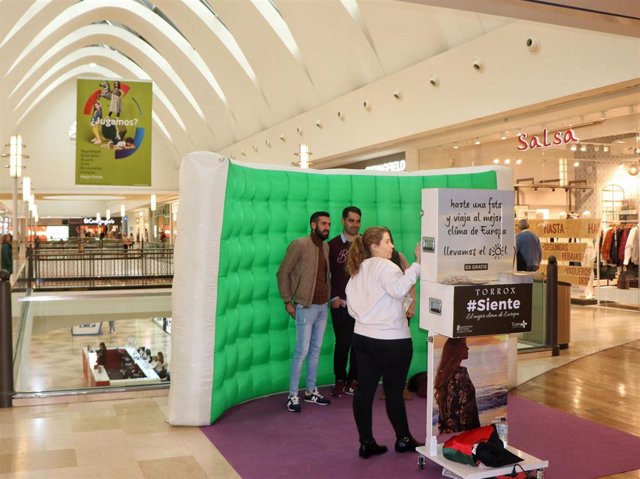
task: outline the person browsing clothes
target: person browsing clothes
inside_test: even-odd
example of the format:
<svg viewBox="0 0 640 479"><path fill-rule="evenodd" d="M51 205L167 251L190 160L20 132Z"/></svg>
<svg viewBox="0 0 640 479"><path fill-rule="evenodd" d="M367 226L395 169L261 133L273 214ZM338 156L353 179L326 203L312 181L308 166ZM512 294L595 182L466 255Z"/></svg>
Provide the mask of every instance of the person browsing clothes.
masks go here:
<svg viewBox="0 0 640 479"><path fill-rule="evenodd" d="M376 442L372 430L372 404L379 380L383 377L386 411L396 435L395 451L403 453L425 444L414 439L410 433L403 395L403 391L413 352L411 336L404 308L404 298L420 276L420 247L416 244L416 260L404 273L391 259L394 247L388 229L381 227L370 227L352 242L346 268L351 277L346 288L348 311L355 320L353 340L353 348L357 359L359 385L353 400L353 412L360 440L359 456L365 458L387 452L387 447Z"/></svg>
<svg viewBox="0 0 640 479"><path fill-rule="evenodd" d="M311 232L309 236L297 239L290 243L277 273L278 287L287 312L295 320L296 334L296 342L291 366L289 392L286 406L290 412L301 412L301 406L298 395L299 383L303 362L307 358L306 393L303 401L323 406L329 405L331 401L321 395L316 386L317 373L320 351L327 322L328 303L330 295L329 274L329 246L324 242L328 237L331 223L329 213L322 211L316 211L310 217Z"/></svg>
<svg viewBox="0 0 640 479"><path fill-rule="evenodd" d="M516 249L517 271L537 271L542 257L542 253L540 241L537 235L529 229L529 224L527 219L520 219L519 226L520 231L516 237Z"/></svg>

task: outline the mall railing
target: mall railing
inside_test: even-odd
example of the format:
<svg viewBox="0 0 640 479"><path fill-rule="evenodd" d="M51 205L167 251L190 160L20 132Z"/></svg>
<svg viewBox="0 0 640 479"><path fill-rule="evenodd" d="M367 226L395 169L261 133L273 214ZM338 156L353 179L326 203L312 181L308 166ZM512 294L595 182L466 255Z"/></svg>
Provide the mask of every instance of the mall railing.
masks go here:
<svg viewBox="0 0 640 479"><path fill-rule="evenodd" d="M153 287L170 287L173 276L173 248L166 245L158 245L154 247L123 249L120 242L120 247L88 248L81 251L73 247L47 247L29 248L27 254L27 267L19 278L16 287L36 290L74 290Z"/></svg>

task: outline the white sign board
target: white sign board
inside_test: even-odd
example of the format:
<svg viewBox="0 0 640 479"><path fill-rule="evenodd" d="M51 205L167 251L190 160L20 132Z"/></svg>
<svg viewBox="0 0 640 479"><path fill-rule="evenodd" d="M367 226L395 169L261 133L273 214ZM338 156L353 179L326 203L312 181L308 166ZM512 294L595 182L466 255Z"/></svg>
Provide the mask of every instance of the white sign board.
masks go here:
<svg viewBox="0 0 640 479"><path fill-rule="evenodd" d="M422 280L451 284L468 284L469 281L497 279L500 272L512 272L515 247L514 220L514 192L510 190L434 189L422 189L422 196L422 276Z"/></svg>

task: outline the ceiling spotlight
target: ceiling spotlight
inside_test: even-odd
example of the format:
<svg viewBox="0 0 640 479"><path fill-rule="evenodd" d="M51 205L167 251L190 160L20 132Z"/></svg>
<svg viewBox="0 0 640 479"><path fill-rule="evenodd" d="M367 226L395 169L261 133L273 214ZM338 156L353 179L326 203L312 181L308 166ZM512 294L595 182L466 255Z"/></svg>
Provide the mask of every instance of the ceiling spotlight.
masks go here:
<svg viewBox="0 0 640 479"><path fill-rule="evenodd" d="M640 148L635 148L635 154L640 154Z"/></svg>
<svg viewBox="0 0 640 479"><path fill-rule="evenodd" d="M456 150L460 147L458 145L457 143L453 145L453 149Z"/></svg>
<svg viewBox="0 0 640 479"><path fill-rule="evenodd" d="M500 137L500 140L506 140L507 138L507 133L509 132L503 132Z"/></svg>
<svg viewBox="0 0 640 479"><path fill-rule="evenodd" d="M603 149L604 152L607 153L609 152L610 148L609 146L604 146Z"/></svg>
<svg viewBox="0 0 640 479"><path fill-rule="evenodd" d="M474 144L476 145L480 145L481 143L479 138L477 138L474 140Z"/></svg>
<svg viewBox="0 0 640 479"><path fill-rule="evenodd" d="M601 118L599 119L604 120L608 119L607 118L607 115L605 111L602 111L601 114Z"/></svg>
<svg viewBox="0 0 640 479"><path fill-rule="evenodd" d="M504 164L508 164L507 165L511 163L511 160L508 158L507 157L504 161Z"/></svg>
<svg viewBox="0 0 640 479"><path fill-rule="evenodd" d="M302 136L304 133L303 129L301 127L297 127L296 130L298 134Z"/></svg>
<svg viewBox="0 0 640 479"><path fill-rule="evenodd" d="M522 159L517 159L515 163L517 164L515 165L518 165L522 164Z"/></svg>
<svg viewBox="0 0 640 479"><path fill-rule="evenodd" d="M402 98L402 94L400 90L399 89L395 89L392 93L393 97L398 100Z"/></svg>
<svg viewBox="0 0 640 479"><path fill-rule="evenodd" d="M587 146L583 144L583 145L580 146L580 151L582 152L586 152L587 150Z"/></svg>
<svg viewBox="0 0 640 479"><path fill-rule="evenodd" d="M628 170L629 175L634 176L638 175L639 170L637 165L633 164L635 165L631 165Z"/></svg>
<svg viewBox="0 0 640 479"><path fill-rule="evenodd" d="M579 167L580 166L580 162L576 161L573 166L575 167Z"/></svg>
<svg viewBox="0 0 640 479"><path fill-rule="evenodd" d="M574 152L577 150L577 146L575 145L571 145L570 150Z"/></svg>
<svg viewBox="0 0 640 479"><path fill-rule="evenodd" d="M495 164L499 164L500 160L498 158L494 158L493 163Z"/></svg>
<svg viewBox="0 0 640 479"><path fill-rule="evenodd" d="M283 134L282 133L279 137L282 142L286 142L286 136Z"/></svg>
<svg viewBox="0 0 640 479"><path fill-rule="evenodd" d="M92 68L96 68L97 66L98 65L94 62L92 62L88 65Z"/></svg>

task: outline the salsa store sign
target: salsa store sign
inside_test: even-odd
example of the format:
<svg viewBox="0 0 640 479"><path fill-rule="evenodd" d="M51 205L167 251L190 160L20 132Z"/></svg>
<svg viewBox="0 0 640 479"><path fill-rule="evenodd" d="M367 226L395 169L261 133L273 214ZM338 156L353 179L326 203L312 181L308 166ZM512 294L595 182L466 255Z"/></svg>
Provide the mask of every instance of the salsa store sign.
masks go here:
<svg viewBox="0 0 640 479"><path fill-rule="evenodd" d="M460 286L455 288L454 300L453 337L459 337L527 332L531 330L532 284L509 284L492 286L487 285L475 286Z"/></svg>
<svg viewBox="0 0 640 479"><path fill-rule="evenodd" d="M579 141L573 129L563 131L562 130L551 133L545 128L541 135L532 135L530 136L525 132L518 134L518 144L517 149L524 152L524 151L533 150L537 148L544 148L569 144L573 142Z"/></svg>

